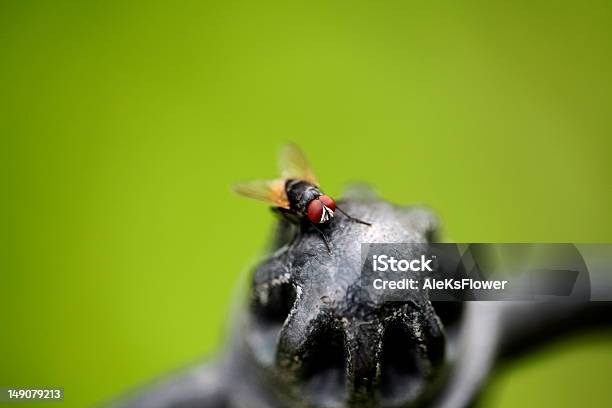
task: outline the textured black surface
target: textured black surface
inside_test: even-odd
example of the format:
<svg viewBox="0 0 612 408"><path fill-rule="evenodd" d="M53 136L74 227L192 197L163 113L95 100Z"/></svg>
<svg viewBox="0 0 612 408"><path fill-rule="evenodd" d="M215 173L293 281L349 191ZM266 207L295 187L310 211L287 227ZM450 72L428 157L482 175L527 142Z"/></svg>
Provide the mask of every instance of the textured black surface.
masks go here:
<svg viewBox="0 0 612 408"><path fill-rule="evenodd" d="M138 392L117 405L123 407L408 407L414 406L463 407L473 402L496 360L521 350L527 345L594 323L609 323L610 307L607 303L547 304L503 302L431 303L424 292L418 292L406 303L384 303L379 299L362 297L360 289L361 243L427 242L436 234L436 219L431 213L421 208L395 206L378 199L365 189L354 189L338 204L350 214L374 224L369 226L352 222L338 212L331 223L321 227L332 244L332 252L328 252L318 232L308 225L295 225L281 218L273 241L271 254L253 272L248 301L235 318L230 345L214 364L206 364L172 376Z"/></svg>

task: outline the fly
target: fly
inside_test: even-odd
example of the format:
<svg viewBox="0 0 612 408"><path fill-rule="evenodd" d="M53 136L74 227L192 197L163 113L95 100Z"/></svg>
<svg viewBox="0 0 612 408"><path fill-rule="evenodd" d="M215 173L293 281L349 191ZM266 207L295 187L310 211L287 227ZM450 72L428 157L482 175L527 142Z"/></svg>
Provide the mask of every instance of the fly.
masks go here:
<svg viewBox="0 0 612 408"><path fill-rule="evenodd" d="M240 183L234 185L234 191L241 195L268 203L277 208L282 214L287 215L292 219L307 221L318 231L325 243L329 252L331 252L329 240L316 224L327 224L334 216L337 210L351 221L367 225L372 225L367 222L351 216L337 206L335 201L321 190L317 179L302 151L294 144L288 144L282 147L279 161L281 177L273 180L258 180Z"/></svg>

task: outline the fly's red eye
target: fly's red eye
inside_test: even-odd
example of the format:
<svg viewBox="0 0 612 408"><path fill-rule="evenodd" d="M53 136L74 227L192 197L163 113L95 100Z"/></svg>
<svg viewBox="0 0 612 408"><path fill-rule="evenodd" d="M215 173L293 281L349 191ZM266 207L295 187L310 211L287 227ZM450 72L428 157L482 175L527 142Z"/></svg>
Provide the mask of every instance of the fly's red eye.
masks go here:
<svg viewBox="0 0 612 408"><path fill-rule="evenodd" d="M334 211L335 211L336 207L336 204L334 200L330 197L326 195L321 195L319 198L320 201L331 210Z"/></svg>
<svg viewBox="0 0 612 408"><path fill-rule="evenodd" d="M313 199L308 205L307 210L307 215L310 221L314 223L320 223L323 212L323 206L322 202L317 199Z"/></svg>

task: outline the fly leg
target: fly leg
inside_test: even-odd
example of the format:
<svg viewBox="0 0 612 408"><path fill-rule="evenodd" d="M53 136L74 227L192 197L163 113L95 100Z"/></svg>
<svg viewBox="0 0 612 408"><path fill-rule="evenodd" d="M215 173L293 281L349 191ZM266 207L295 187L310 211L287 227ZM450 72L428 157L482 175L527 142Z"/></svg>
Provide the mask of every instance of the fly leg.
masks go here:
<svg viewBox="0 0 612 408"><path fill-rule="evenodd" d="M277 213L278 213L286 219L295 224L299 224L300 220L299 216L293 211L286 209L278 207L273 207L272 210ZM312 222L308 220L311 226L318 232L322 239L325 243L328 253L331 254L332 252L331 247L331 243L325 233ZM293 240L295 240L296 236L293 236Z"/></svg>
<svg viewBox="0 0 612 408"><path fill-rule="evenodd" d="M360 223L366 225L371 226L372 224L370 223L354 217L350 215L341 209L340 207L336 206L336 210L340 211L343 215L344 215L350 220L354 222Z"/></svg>
<svg viewBox="0 0 612 408"><path fill-rule="evenodd" d="M331 243L328 238L323 231L316 226L313 222L309 221L309 222L313 228L317 231L325 243L326 246L329 254L331 255L332 253L331 247Z"/></svg>

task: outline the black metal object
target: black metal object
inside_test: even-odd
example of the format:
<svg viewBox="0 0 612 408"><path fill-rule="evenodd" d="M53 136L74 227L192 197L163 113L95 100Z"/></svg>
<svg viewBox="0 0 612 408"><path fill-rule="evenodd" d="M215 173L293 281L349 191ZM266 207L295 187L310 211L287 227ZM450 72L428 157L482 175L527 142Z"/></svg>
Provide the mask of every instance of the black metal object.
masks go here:
<svg viewBox="0 0 612 408"><path fill-rule="evenodd" d="M496 361L568 330L581 329L593 324L609 324L612 309L608 303L569 303L563 304L503 302L432 303L422 291L403 303L387 303L375 298L363 299L360 295L361 242L426 242L433 239L437 225L435 217L423 208L399 207L380 200L364 189L353 189L341 203L351 215L374 222L371 227L355 223L340 214L322 228L334 249L330 254L316 231L306 224L297 226L281 218L269 256L253 272L249 303L235 316L230 345L216 362L194 367L137 392L135 396L118 403L117 407L210 407L214 408L349 407L465 407L473 402Z"/></svg>

